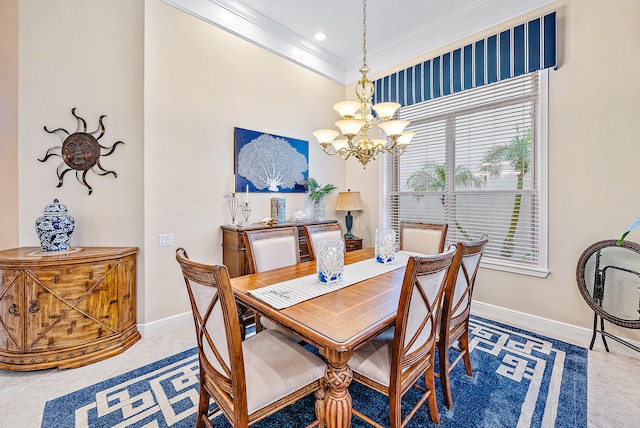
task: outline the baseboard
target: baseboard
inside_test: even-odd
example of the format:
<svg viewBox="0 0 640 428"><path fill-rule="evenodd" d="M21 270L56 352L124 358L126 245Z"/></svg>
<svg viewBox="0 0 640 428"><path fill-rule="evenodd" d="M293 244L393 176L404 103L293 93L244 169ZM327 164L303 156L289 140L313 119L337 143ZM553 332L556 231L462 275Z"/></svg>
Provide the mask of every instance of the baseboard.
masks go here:
<svg viewBox="0 0 640 428"><path fill-rule="evenodd" d="M473 300L472 308L472 314L477 316L484 317L506 324L526 330L534 332L560 340L582 347L588 347L591 341L592 335L592 330L587 328L577 326L505 308ZM613 340L607 340L610 351L623 354L631 355L637 357L639 354L632 349L621 344ZM594 350L604 349L601 338L597 337ZM625 338L621 338L636 346L640 346L640 342Z"/></svg>
<svg viewBox="0 0 640 428"><path fill-rule="evenodd" d="M510 325L568 342L578 346L587 347L590 343L593 330L553 320L474 300L472 307L472 314L487 318ZM144 324L137 324L142 338L149 338L173 329L192 326L193 320L191 312L187 312ZM613 340L608 340L607 342L611 351L631 355L637 357L639 353ZM602 341L598 336L594 349L604 349ZM630 339L622 338L636 346L640 347L640 342Z"/></svg>
<svg viewBox="0 0 640 428"><path fill-rule="evenodd" d="M137 325L139 331L143 339L158 335L170 330L183 327L193 326L193 317L191 311L147 323Z"/></svg>

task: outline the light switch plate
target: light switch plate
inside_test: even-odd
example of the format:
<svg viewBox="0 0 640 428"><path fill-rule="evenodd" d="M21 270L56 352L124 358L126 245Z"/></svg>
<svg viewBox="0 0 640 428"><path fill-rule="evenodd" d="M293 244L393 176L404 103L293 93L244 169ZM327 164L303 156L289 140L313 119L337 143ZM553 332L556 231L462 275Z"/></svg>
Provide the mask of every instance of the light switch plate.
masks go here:
<svg viewBox="0 0 640 428"><path fill-rule="evenodd" d="M160 234L159 237L159 246L161 247L168 246L172 246L173 244L173 235L171 234Z"/></svg>

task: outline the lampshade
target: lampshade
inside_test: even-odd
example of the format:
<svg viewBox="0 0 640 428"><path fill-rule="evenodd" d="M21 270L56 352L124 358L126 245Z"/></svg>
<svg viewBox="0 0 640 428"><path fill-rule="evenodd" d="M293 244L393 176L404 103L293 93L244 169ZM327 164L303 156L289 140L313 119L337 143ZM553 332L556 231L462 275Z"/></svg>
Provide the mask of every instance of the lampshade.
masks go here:
<svg viewBox="0 0 640 428"><path fill-rule="evenodd" d="M404 131L397 139L397 144L400 145L408 145L413 137L416 135L416 132L408 132Z"/></svg>
<svg viewBox="0 0 640 428"><path fill-rule="evenodd" d="M343 138L339 138L341 139L336 139L333 141L333 145L336 150L347 149L349 148L348 140Z"/></svg>
<svg viewBox="0 0 640 428"><path fill-rule="evenodd" d="M336 208L336 210L353 211L361 210L363 209L360 196L360 191L354 192L339 192Z"/></svg>
<svg viewBox="0 0 640 428"><path fill-rule="evenodd" d="M331 129L321 129L314 132L313 131L314 138L315 136L320 143L324 143L331 144L335 138L340 134L336 131Z"/></svg>
<svg viewBox="0 0 640 428"><path fill-rule="evenodd" d="M360 130L365 124L365 120L347 119L343 119L335 122L335 125L341 129L342 133L346 136L354 136L358 134Z"/></svg>
<svg viewBox="0 0 640 428"><path fill-rule="evenodd" d="M405 127L409 125L410 122L405 120L392 120L380 123L378 126L380 128L384 131L387 136L397 136L401 135Z"/></svg>
<svg viewBox="0 0 640 428"><path fill-rule="evenodd" d="M401 106L399 103L391 102L382 102L384 103L379 103L372 106L373 110L379 115L382 120L386 121L390 119L394 114Z"/></svg>
<svg viewBox="0 0 640 428"><path fill-rule="evenodd" d="M355 101L343 101L335 104L333 107L340 115L341 117L346 118L353 118L358 110L359 110L361 106L359 102Z"/></svg>

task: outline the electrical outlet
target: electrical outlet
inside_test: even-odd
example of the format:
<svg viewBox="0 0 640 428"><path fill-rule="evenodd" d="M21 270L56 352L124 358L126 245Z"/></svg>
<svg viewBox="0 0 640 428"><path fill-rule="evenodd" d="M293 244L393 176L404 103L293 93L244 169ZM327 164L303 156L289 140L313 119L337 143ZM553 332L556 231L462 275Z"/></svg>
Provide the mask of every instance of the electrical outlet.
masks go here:
<svg viewBox="0 0 640 428"><path fill-rule="evenodd" d="M171 234L162 234L160 235L159 236L159 246L161 247L168 246L172 246L173 244L173 235Z"/></svg>

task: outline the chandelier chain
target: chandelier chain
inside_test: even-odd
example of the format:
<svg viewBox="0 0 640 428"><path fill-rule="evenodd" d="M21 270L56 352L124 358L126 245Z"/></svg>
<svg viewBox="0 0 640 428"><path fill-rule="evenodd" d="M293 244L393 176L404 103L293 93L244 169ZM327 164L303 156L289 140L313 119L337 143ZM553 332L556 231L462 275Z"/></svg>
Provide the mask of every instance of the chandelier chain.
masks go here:
<svg viewBox="0 0 640 428"><path fill-rule="evenodd" d="M366 14L366 0L363 0L363 68L367 68L366 51L366 47L367 33L366 29L367 25Z"/></svg>

